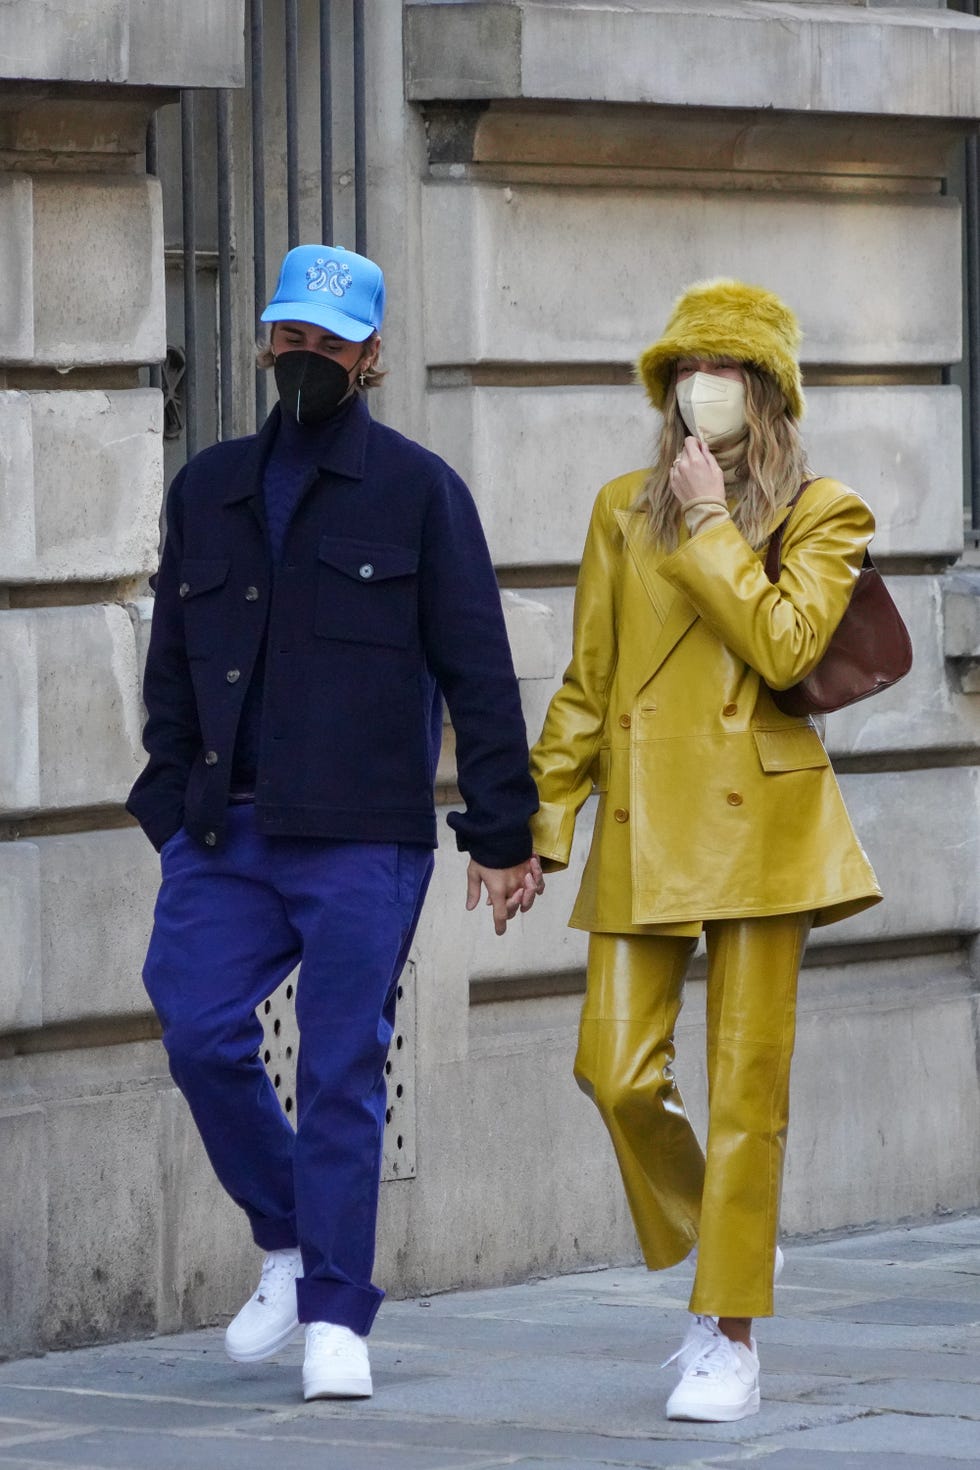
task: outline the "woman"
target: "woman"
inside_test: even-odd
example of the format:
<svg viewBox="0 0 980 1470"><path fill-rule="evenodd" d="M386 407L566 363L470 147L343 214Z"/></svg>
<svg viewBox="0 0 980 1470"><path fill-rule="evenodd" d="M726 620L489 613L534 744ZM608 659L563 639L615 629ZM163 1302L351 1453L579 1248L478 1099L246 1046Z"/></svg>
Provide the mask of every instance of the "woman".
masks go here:
<svg viewBox="0 0 980 1470"><path fill-rule="evenodd" d="M821 739L810 721L781 714L768 691L792 686L818 663L846 606L874 528L870 509L839 481L813 479L786 521L779 583L769 583L763 565L766 543L809 473L796 425L803 412L796 317L770 292L733 280L692 286L677 302L663 337L640 358L639 373L663 421L655 466L612 481L598 494L575 595L574 654L531 759L541 804L531 826L545 871L567 866L576 814L594 787L600 792L594 839L570 924L590 932L587 986L575 1072L610 1130L645 1260L651 1269L671 1267L698 1245L689 1330L676 1356L682 1376L666 1407L669 1417L724 1422L757 1413L759 1365L751 1319L771 1314L798 968L811 925L831 924L881 900L876 878L854 834ZM673 1079L674 1034L686 969L703 929L707 945L708 1142L702 1154Z"/></svg>

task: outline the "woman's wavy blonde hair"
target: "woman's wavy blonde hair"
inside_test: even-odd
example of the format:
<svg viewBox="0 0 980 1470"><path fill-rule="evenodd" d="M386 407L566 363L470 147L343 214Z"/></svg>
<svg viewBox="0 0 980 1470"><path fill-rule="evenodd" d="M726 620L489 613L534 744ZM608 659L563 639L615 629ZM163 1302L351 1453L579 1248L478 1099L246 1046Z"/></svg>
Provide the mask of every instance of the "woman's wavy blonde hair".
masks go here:
<svg viewBox="0 0 980 1470"><path fill-rule="evenodd" d="M359 375L355 383L355 391L367 391L378 387L387 375L388 370L379 366L376 359L372 366ZM256 364L258 368L268 369L273 367L276 359L271 344L271 333L268 342L258 344L256 352ZM373 333L362 345L366 347L377 337L379 333Z"/></svg>
<svg viewBox="0 0 980 1470"><path fill-rule="evenodd" d="M754 364L740 363L745 379L745 402L748 437L745 461L747 482L732 511L734 524L753 548L759 548L767 539L775 513L789 503L810 472L797 421L789 414L784 394L770 374ZM668 552L677 548L680 510L669 485L669 472L688 432L676 405L676 379L670 386L663 408L663 421L654 464L636 507L647 512L653 541Z"/></svg>

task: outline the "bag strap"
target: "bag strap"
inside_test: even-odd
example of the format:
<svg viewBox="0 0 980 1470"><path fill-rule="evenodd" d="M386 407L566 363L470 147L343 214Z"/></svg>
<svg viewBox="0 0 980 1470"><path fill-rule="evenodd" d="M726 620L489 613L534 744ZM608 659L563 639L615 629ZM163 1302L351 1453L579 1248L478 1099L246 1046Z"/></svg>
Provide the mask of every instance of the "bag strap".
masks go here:
<svg viewBox="0 0 980 1470"><path fill-rule="evenodd" d="M803 482L787 506L787 513L783 520L770 537L765 564L765 568L768 579L774 583L778 581L781 569L781 550L784 532L793 509L802 496L804 492L815 480L811 479Z"/></svg>

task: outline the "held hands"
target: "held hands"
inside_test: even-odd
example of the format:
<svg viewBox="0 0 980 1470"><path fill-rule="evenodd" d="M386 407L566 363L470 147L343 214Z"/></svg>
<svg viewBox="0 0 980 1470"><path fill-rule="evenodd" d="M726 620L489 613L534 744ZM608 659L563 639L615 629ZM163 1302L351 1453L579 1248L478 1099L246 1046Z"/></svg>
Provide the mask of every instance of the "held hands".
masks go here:
<svg viewBox="0 0 980 1470"><path fill-rule="evenodd" d="M486 904L492 907L495 933L499 936L505 934L507 923L519 912L528 912L533 905L535 897L543 893L545 886L540 863L536 854L522 864L502 869L486 867L471 859L468 864L466 909L470 911L476 908L480 900L481 887L485 887L487 893Z"/></svg>
<svg viewBox="0 0 980 1470"><path fill-rule="evenodd" d="M670 488L682 510L692 508L695 503L702 506L716 504L724 508L726 504L723 472L707 445L693 436L687 436L682 449L673 462L669 476Z"/></svg>

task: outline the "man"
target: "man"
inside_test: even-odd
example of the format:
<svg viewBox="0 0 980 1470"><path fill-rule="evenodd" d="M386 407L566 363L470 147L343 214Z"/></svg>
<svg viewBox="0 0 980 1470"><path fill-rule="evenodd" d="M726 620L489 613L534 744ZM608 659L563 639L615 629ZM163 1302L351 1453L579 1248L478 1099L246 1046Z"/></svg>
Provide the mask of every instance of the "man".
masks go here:
<svg viewBox="0 0 980 1470"><path fill-rule="evenodd" d="M335 247L309 244L288 252L264 320L272 323L268 354L281 399L257 435L213 446L192 459L171 485L145 681L147 763L127 804L161 854L162 882L143 980L160 1019L172 1075L187 1100L218 1178L244 1210L265 1257L259 1288L226 1330L226 1350L239 1362L268 1358L306 1323L305 1398L371 1395L367 1337L383 1294L371 1283L385 1102L384 1062L393 1027L396 989L431 873L436 830L433 791L445 696L456 731L459 786L466 810L449 816L460 848L469 852L467 908L486 890L497 934L543 887L527 828L537 802L528 772L525 733L494 573L472 499L460 479L436 455L371 420L364 394L377 380L384 293L383 273L371 260ZM301 959L296 1007L301 1036L294 1136L259 1057L263 1032L254 1011Z"/></svg>

